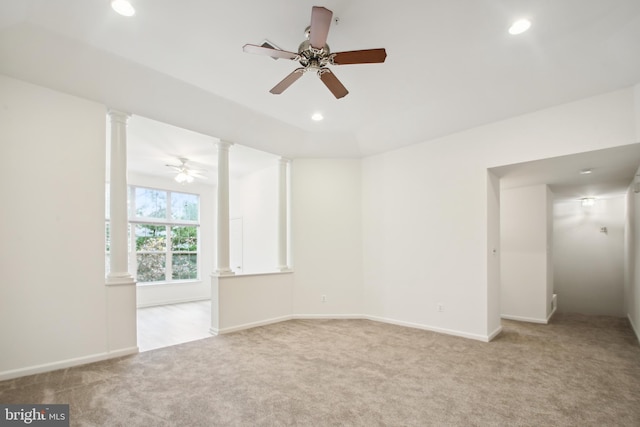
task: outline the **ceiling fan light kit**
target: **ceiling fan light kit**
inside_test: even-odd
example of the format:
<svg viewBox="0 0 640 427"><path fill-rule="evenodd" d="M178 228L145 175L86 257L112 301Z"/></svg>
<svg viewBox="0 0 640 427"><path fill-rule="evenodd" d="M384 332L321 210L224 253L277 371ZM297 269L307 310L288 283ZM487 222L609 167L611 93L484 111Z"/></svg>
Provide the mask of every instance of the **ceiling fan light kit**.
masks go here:
<svg viewBox="0 0 640 427"><path fill-rule="evenodd" d="M194 169L187 166L188 159L181 157L177 159L180 161L180 165L176 165L166 164L167 167L171 168L174 172L178 172L174 178L175 181L181 184L185 184L192 183L196 177L199 178L206 179L206 176L200 174L207 171L203 169Z"/></svg>
<svg viewBox="0 0 640 427"><path fill-rule="evenodd" d="M180 171L176 176L175 178L174 178L176 182L183 184L188 183L190 183L194 181L194 177L188 174L188 171Z"/></svg>
<svg viewBox="0 0 640 427"><path fill-rule="evenodd" d="M249 44L243 45L243 52L265 55L275 58L289 59L299 62L301 66L287 76L269 91L273 94L281 94L305 73L313 70L335 97L339 99L347 95L348 91L331 70L327 66L372 63L383 63L386 58L386 52L384 48L331 53L330 49L326 42L333 15L332 11L315 5L312 9L311 24L305 31L306 39L298 46L298 53L257 45Z"/></svg>

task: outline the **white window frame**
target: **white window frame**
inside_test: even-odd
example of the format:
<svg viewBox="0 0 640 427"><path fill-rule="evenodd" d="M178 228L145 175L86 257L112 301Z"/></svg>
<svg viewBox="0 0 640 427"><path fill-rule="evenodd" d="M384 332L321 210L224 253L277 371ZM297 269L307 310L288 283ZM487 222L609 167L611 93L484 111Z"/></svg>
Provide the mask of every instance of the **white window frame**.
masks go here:
<svg viewBox="0 0 640 427"><path fill-rule="evenodd" d="M136 249L136 235L134 227L139 224L162 225L166 226L166 248L164 252L165 256L165 279L161 281L145 282L137 282L142 286L196 282L201 280L201 246L200 223L200 211L201 203L199 194L172 190L154 187L134 185L129 185L128 191L129 201L128 205L129 211L128 215L130 228L129 239L129 263L131 270L137 274L138 267L137 262L137 253L160 253L143 251L139 252ZM136 188L165 192L167 194L166 205L166 218L158 218L136 217ZM173 220L171 217L171 198L173 193L182 194L189 194L197 197L198 201L198 221L180 220ZM171 227L184 226L196 227L197 231L197 250L188 252L171 250ZM196 254L197 258L197 276L193 279L173 279L173 254Z"/></svg>

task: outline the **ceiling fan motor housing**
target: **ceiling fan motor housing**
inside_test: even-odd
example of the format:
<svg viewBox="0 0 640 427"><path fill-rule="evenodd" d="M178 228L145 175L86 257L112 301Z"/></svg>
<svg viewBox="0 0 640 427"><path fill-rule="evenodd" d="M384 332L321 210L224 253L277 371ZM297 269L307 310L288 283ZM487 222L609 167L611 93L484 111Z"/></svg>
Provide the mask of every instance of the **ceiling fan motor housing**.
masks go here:
<svg viewBox="0 0 640 427"><path fill-rule="evenodd" d="M325 44L322 49L317 49L312 47L309 40L305 40L298 46L298 53L300 57L299 62L304 67L319 68L325 66L331 62L330 59L331 54L328 44Z"/></svg>

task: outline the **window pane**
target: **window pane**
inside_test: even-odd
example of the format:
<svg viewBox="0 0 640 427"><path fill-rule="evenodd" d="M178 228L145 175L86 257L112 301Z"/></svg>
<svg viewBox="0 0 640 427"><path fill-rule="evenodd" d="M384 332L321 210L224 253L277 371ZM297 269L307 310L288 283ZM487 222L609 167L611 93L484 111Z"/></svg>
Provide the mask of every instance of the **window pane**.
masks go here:
<svg viewBox="0 0 640 427"><path fill-rule="evenodd" d="M136 255L137 263L137 272L136 277L139 282L145 282L164 281L166 277L165 275L166 257L165 253L153 253L151 254L147 253L139 254Z"/></svg>
<svg viewBox="0 0 640 427"><path fill-rule="evenodd" d="M166 225L136 224L135 228L136 244L136 251L147 251L151 252L166 251Z"/></svg>
<svg viewBox="0 0 640 427"><path fill-rule="evenodd" d="M191 194L179 193L175 193L171 192L171 217L175 220L179 220L198 221L199 213L199 196Z"/></svg>
<svg viewBox="0 0 640 427"><path fill-rule="evenodd" d="M172 279L176 280L197 279L197 254L175 254L175 252L172 256Z"/></svg>
<svg viewBox="0 0 640 427"><path fill-rule="evenodd" d="M110 185L109 183L105 183L105 218L108 219L110 218Z"/></svg>
<svg viewBox="0 0 640 427"><path fill-rule="evenodd" d="M198 235L196 226L175 226L171 228L171 250L179 252L193 252L197 251Z"/></svg>
<svg viewBox="0 0 640 427"><path fill-rule="evenodd" d="M107 254L110 250L111 239L110 238L110 224L111 223L107 222L105 224L105 252L107 252Z"/></svg>
<svg viewBox="0 0 640 427"><path fill-rule="evenodd" d="M135 187L135 213L136 217L165 219L167 215L167 191Z"/></svg>

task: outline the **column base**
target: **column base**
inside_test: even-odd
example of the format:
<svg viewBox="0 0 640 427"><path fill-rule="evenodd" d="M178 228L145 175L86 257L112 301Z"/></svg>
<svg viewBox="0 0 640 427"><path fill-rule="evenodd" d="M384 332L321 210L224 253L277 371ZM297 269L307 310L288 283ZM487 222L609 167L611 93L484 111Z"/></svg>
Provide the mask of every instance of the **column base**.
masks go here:
<svg viewBox="0 0 640 427"><path fill-rule="evenodd" d="M131 274L126 272L122 273L109 273L106 278L105 284L108 285L114 285L112 286L135 284L136 282Z"/></svg>
<svg viewBox="0 0 640 427"><path fill-rule="evenodd" d="M224 269L222 270L216 270L212 275L216 277L227 276L232 276L236 273L229 269Z"/></svg>
<svg viewBox="0 0 640 427"><path fill-rule="evenodd" d="M109 352L129 351L137 348L137 327L136 290L135 281L131 280L126 283L122 282L118 283L107 283L106 289L106 299L107 339L107 343Z"/></svg>

